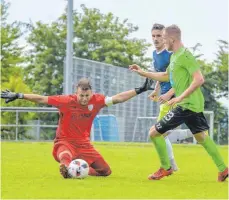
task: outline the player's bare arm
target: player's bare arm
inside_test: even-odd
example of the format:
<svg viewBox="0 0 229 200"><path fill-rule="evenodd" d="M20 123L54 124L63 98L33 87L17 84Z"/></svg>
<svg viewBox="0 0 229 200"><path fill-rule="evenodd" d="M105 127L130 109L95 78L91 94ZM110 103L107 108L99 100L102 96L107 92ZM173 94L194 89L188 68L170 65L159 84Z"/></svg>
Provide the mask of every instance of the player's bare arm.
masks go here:
<svg viewBox="0 0 229 200"><path fill-rule="evenodd" d="M132 71L137 73L141 76L143 76L157 81L164 82L168 82L169 80L169 76L167 71L165 72L148 72L141 69L140 66L139 66L135 64L131 65L130 64L129 69Z"/></svg>
<svg viewBox="0 0 229 200"><path fill-rule="evenodd" d="M168 92L162 95L158 98L158 101L161 103L165 103L169 101L172 97L173 95L174 97L175 92L173 88L171 88Z"/></svg>
<svg viewBox="0 0 229 200"><path fill-rule="evenodd" d="M8 103L17 99L23 99L28 100L32 102L46 104L48 103L48 96L43 96L35 94L28 94L18 93L12 92L8 90L6 90L1 92L1 98L5 99L5 102Z"/></svg>
<svg viewBox="0 0 229 200"><path fill-rule="evenodd" d="M137 95L136 91L134 90L128 90L130 91L123 92L116 95L112 96L112 100L113 104L123 103L124 102L128 100Z"/></svg>
<svg viewBox="0 0 229 200"><path fill-rule="evenodd" d="M37 103L47 104L48 102L48 96L43 96L35 94L24 94L24 99Z"/></svg>
<svg viewBox="0 0 229 200"><path fill-rule="evenodd" d="M155 85L155 88L153 92L148 96L150 99L150 100L155 101L159 100L158 99L159 94L160 90L160 83L158 80Z"/></svg>
<svg viewBox="0 0 229 200"><path fill-rule="evenodd" d="M185 98L187 97L192 93L204 83L204 78L200 70L197 70L197 71L193 73L193 80L189 87L178 97L172 99L167 103L170 105L175 105L175 104L180 102Z"/></svg>

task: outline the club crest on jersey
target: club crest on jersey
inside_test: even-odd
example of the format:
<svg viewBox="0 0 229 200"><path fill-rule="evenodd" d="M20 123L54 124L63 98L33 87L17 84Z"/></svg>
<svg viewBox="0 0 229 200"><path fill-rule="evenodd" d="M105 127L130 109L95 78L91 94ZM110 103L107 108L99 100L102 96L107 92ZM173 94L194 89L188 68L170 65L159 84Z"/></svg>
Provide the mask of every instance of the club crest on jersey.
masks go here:
<svg viewBox="0 0 229 200"><path fill-rule="evenodd" d="M89 105L88 106L88 110L91 111L93 110L93 105L91 104Z"/></svg>

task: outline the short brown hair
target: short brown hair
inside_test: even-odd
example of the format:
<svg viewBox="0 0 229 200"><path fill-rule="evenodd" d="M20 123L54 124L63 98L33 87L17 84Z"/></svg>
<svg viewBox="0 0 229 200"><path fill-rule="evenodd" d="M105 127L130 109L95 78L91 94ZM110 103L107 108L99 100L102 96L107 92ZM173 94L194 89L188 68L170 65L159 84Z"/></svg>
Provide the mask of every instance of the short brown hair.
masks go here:
<svg viewBox="0 0 229 200"><path fill-rule="evenodd" d="M161 24L156 23L154 24L153 25L153 26L151 30L151 31L156 30L162 30L166 27L165 26Z"/></svg>
<svg viewBox="0 0 229 200"><path fill-rule="evenodd" d="M91 90L92 89L91 84L89 80L90 79L85 78L81 78L78 83L77 85L77 89L80 88L81 88L81 89L86 91L87 90Z"/></svg>
<svg viewBox="0 0 229 200"><path fill-rule="evenodd" d="M179 27L177 25L173 24L174 25L171 25L165 28L165 31L171 36L175 37L180 40L181 40L181 31Z"/></svg>

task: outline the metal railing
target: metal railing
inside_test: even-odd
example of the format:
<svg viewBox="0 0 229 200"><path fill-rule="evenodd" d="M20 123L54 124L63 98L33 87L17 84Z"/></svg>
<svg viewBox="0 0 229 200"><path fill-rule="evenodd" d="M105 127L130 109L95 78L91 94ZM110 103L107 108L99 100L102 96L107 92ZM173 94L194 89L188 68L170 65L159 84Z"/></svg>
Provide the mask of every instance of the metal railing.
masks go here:
<svg viewBox="0 0 229 200"><path fill-rule="evenodd" d="M44 125L40 124L41 119L37 120L39 124L19 124L19 113L31 112L42 113L57 113L59 112L57 108L49 107L2 107L0 112L15 112L16 114L16 120L15 124L0 124L1 128L4 127L15 127L15 141L19 141L19 130L17 130L21 127L33 127L31 128L37 127L36 133L32 132L34 137L36 134L37 139L35 140L40 140L41 130L40 128L56 128L59 126L57 125L50 125L46 124ZM116 117L113 115L107 114L109 115L98 115L96 116L97 122L95 128L94 125L94 121L93 123L91 131L91 139L93 142L98 135L100 139L100 141L103 141L103 136L107 136L111 137L115 135L108 135L112 133L110 129L112 129L116 127L117 133L115 136L119 137L118 132L117 122L115 127L110 123L106 123L106 124L103 128L104 123L100 120L100 118L109 117L114 117L116 122ZM13 119L9 120L13 122ZM111 121L114 122L114 121L115 120ZM106 128L106 130L103 129Z"/></svg>
<svg viewBox="0 0 229 200"><path fill-rule="evenodd" d="M15 140L18 141L18 133L19 133L18 129L21 127L37 127L38 129L37 131L39 132L38 134L40 138L40 127L41 128L57 128L58 125L38 124L19 124L19 113L33 112L40 113L57 113L59 112L57 108L49 107L2 107L1 110L1 112L15 112L16 114L16 120L15 124L1 124L0 126L3 127L15 127ZM214 112L212 111L204 111L205 116L206 115L209 115L209 123L210 127L209 132L210 137L213 138L214 120ZM131 136L131 141L134 142L137 128L137 123L139 120L140 119L150 119L155 121L156 119L156 117L137 117L134 125L134 129ZM93 128L92 126L92 136L94 135ZM120 141L124 141L126 140L122 140ZM147 141L148 140L144 141L147 142ZM92 139L93 141L93 136Z"/></svg>
<svg viewBox="0 0 229 200"><path fill-rule="evenodd" d="M2 107L1 110L1 112L15 112L16 114L16 120L15 124L0 124L0 127L14 127L16 128L15 133L15 140L18 141L18 129L21 127L31 127L48 128L55 128L59 125L51 125L33 124L19 124L19 113L33 112L42 113L57 113L59 112L57 108L50 107L43 107L45 108L39 107Z"/></svg>

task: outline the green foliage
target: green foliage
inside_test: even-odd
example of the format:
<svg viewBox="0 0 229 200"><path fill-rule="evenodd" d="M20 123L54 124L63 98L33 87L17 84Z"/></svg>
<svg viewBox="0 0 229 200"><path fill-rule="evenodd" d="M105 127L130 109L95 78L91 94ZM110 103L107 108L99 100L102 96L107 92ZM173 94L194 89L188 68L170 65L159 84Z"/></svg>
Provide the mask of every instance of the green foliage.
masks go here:
<svg viewBox="0 0 229 200"><path fill-rule="evenodd" d="M213 76L216 81L217 79L217 83L215 86L216 99L223 97L228 99L228 58L229 54L228 49L228 43L227 41L219 40L218 43L219 45L219 49L217 53L217 58L214 63L215 65L215 72ZM223 144L228 144L228 131L229 133L228 126L228 106L227 108L220 106L216 112L217 116L216 121L219 122L220 126L220 143Z"/></svg>
<svg viewBox="0 0 229 200"><path fill-rule="evenodd" d="M28 93L31 92L30 88L24 83L23 78L23 69L21 66L25 60L23 56L22 56L24 48L19 46L18 41L23 34L24 33L22 23L19 22L7 23L8 9L10 5L3 0L1 3L1 36L1 90L8 89L14 92L24 92ZM13 112L1 112L1 124L16 124L16 114ZM1 101L1 107L19 107L34 106L34 104L30 102L17 100L6 105L4 101ZM1 127L1 138L15 138L15 128L9 127ZM21 113L19 116L19 123L22 124L29 120L33 118L33 114L29 113ZM19 128L19 135L24 133L26 130L26 128Z"/></svg>
<svg viewBox="0 0 229 200"><path fill-rule="evenodd" d="M215 61L211 63L207 63L203 60L199 60L200 65L205 78L205 82L203 86L203 92L205 99L205 110L209 110L214 111L215 118L215 122L219 123L221 128L221 132L219 133L218 133L217 124L215 127L215 131L214 129L215 135L215 141L218 136L216 135L219 134L221 135L221 143L223 144L227 143L228 139L228 117L227 108L223 107L223 106L220 102L219 104L219 99L222 97L228 97L228 42L220 40L219 41L219 49L217 53L217 57Z"/></svg>
<svg viewBox="0 0 229 200"><path fill-rule="evenodd" d="M31 89L24 83L19 73L18 76L10 76L9 78L9 82L3 82L1 86L1 90L7 89L11 90L13 92L17 92L19 91L23 93L31 93ZM34 103L28 101L20 100L16 100L7 104L6 104L4 100L2 100L1 103L1 107L33 107ZM1 124L15 124L16 122L16 113L14 112L6 112L2 111L1 114ZM1 137L2 139L11 138L11 139L15 137L15 128L11 127L3 127L5 126L1 127ZM28 120L32 120L34 117L34 113L21 113L19 114L18 123L21 124L26 124ZM18 135L23 135L27 129L28 128L20 128L19 131Z"/></svg>
<svg viewBox="0 0 229 200"><path fill-rule="evenodd" d="M218 85L217 83L216 88L217 98L224 97L228 98L228 58L229 54L228 49L228 41L218 40L219 49L216 55L217 55L217 58L214 63L215 65L215 71L214 78L218 80Z"/></svg>
<svg viewBox="0 0 229 200"><path fill-rule="evenodd" d="M128 67L129 64L136 63L146 63L150 60L144 57L144 56L149 46L145 40L134 39L130 39L131 34L139 29L130 23L127 23L127 20L121 21L111 13L103 14L97 9L89 9L82 5L81 4L82 12L83 13L73 12L74 26L74 56L107 63L112 64L117 66ZM63 14L60 18L50 24L44 24L38 21L35 25L31 25L31 33L28 38L28 42L33 48L29 53L28 60L29 64L26 69L27 73L27 77L26 79L31 86L33 86L33 92L48 95L61 94L63 90L63 65L66 52L66 14Z"/></svg>
<svg viewBox="0 0 229 200"><path fill-rule="evenodd" d="M190 51L193 53L196 58L201 59L199 58L204 55L201 53L200 53L199 47L203 46L201 45L203 44L197 43L195 46L191 47L190 46Z"/></svg>
<svg viewBox="0 0 229 200"><path fill-rule="evenodd" d="M18 76L10 76L8 82L2 83L1 88L3 89L1 90L8 89L13 92L31 93L31 88L30 90L29 86L24 83L20 74L16 75ZM16 100L12 102L11 102L8 104L7 104L3 101L1 101L1 106L4 107L10 106L11 107L23 107L21 106L28 107L33 107L34 105L34 103L32 102L20 100Z"/></svg>
<svg viewBox="0 0 229 200"><path fill-rule="evenodd" d="M7 3L3 0L1 3L1 15L2 13L1 20L1 71L1 81L3 82L7 82L10 76L14 75L21 71L20 67L18 66L25 60L22 56L22 51L23 47L20 47L18 43L18 39L20 38L23 33L21 28L22 24L18 22L14 22L10 24L7 23L7 18L8 14L7 11L9 7L9 3Z"/></svg>
<svg viewBox="0 0 229 200"><path fill-rule="evenodd" d="M34 93L45 94L43 95L62 94L63 73L63 69L65 53L65 49L66 31L63 27L59 22L54 22L50 25L46 24L42 24L41 22L37 22L36 25L31 27L31 33L28 38L28 42L33 48L29 53L28 57L28 61L29 65L26 68L26 79L29 85L32 86Z"/></svg>
<svg viewBox="0 0 229 200"><path fill-rule="evenodd" d="M84 14L78 14L74 15L75 28L74 29L75 35L77 39L74 45L74 51L76 56L79 57L115 65L116 66L126 67L133 63L141 64L150 60L144 57L145 53L150 45L145 40L136 38L130 39L131 34L137 31L138 27L128 22L128 20L126 19L122 21L111 13L103 14L97 9L88 9L85 5L81 5L82 10Z"/></svg>

